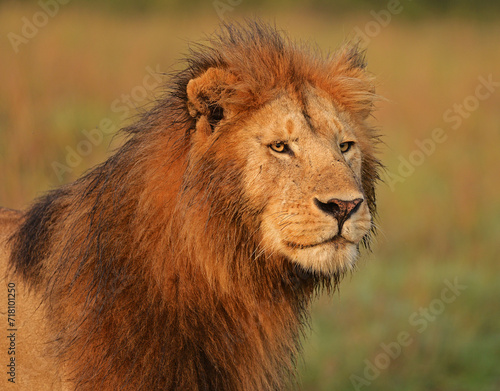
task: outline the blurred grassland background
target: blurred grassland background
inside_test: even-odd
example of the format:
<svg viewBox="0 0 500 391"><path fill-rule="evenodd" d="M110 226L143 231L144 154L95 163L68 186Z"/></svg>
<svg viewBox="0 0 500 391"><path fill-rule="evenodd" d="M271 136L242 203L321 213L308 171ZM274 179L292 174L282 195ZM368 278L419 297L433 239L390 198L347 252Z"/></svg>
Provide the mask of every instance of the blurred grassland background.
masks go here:
<svg viewBox="0 0 500 391"><path fill-rule="evenodd" d="M357 29L371 32L372 37L365 40L369 70L379 77L379 94L388 99L379 103L374 122L384 134L381 156L388 169L379 188L379 231L371 253L365 252L357 271L344 280L337 295L319 297L313 308L312 329L304 343L304 359L299 362L303 390L500 390L500 239L500 171L498 166L500 143L500 3L463 1L421 2L401 0L401 10L382 26L374 15L388 8L388 1L281 1L272 3L248 0L219 2L219 13L212 1L139 1L113 1L104 3L75 1L59 6L57 13L15 52L8 37L10 33L21 35L24 23L43 9L36 2L0 2L0 205L25 209L36 195L74 179L109 155L122 140L106 135L70 167L66 161L69 149L74 151L86 137L82 131L94 130L106 117L116 129L130 122L130 118L162 91L158 87L146 96L139 94L148 74L147 66L165 73L183 66L177 62L187 51L187 43L214 31L222 17L236 20L255 15L275 23L296 39L315 42L325 51L356 35ZM446 304L441 297L447 281L462 286L452 302ZM442 128L445 140L429 146L434 128ZM496 82L489 89L480 88L480 98L474 96L482 78ZM128 111L122 97L136 91L132 103L137 109ZM412 340L398 350L395 344L402 332ZM54 161L68 167L67 172L54 172ZM419 145L427 145L428 155L420 151ZM148 77L146 85L154 84L155 78Z"/></svg>

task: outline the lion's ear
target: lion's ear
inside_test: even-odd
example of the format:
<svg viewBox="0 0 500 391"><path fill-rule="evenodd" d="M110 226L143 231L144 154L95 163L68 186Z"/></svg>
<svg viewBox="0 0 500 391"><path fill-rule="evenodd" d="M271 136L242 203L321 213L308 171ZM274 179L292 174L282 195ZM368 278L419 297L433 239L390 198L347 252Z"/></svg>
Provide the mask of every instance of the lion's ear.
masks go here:
<svg viewBox="0 0 500 391"><path fill-rule="evenodd" d="M338 104L363 120L367 118L374 109L374 102L379 98L375 93L375 81L373 77L366 69L365 52L359 48L359 43L352 46L347 46L333 57L329 65L329 72L332 76L326 88L331 94Z"/></svg>
<svg viewBox="0 0 500 391"><path fill-rule="evenodd" d="M187 85L188 109L190 115L204 123L207 123L212 131L217 125L227 114L227 100L231 95L233 90L231 87L236 81L236 77L227 70L218 68L210 68L199 77L190 80Z"/></svg>

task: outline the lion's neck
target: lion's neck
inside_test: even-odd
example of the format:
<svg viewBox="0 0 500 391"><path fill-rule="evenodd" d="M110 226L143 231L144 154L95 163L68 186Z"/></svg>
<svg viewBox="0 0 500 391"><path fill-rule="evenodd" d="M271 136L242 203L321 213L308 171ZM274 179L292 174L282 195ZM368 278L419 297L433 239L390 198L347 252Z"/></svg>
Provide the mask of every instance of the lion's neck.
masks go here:
<svg viewBox="0 0 500 391"><path fill-rule="evenodd" d="M95 303L84 325L65 336L73 341L67 345L66 357L79 375L79 379L84 388L112 389L227 390L266 390L287 389L286 383L294 369L294 361L298 348L298 339L306 312L310 290L300 278L262 282L257 285L248 281L223 292L212 285L200 271L183 270L171 274L163 285L164 291L151 291L152 282L141 279L133 281L134 289L124 290L111 302ZM116 372L108 373L106 368L113 368Z"/></svg>

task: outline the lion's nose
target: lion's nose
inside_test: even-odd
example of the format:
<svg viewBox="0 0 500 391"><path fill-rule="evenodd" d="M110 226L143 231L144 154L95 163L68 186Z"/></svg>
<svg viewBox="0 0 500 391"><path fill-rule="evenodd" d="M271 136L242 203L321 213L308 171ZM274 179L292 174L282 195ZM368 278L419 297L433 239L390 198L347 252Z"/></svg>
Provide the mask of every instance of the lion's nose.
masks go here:
<svg viewBox="0 0 500 391"><path fill-rule="evenodd" d="M324 212L334 217L338 222L340 227L359 207L363 201L362 197L353 200L349 200L331 199L326 202L323 202L315 198L314 201L317 207Z"/></svg>

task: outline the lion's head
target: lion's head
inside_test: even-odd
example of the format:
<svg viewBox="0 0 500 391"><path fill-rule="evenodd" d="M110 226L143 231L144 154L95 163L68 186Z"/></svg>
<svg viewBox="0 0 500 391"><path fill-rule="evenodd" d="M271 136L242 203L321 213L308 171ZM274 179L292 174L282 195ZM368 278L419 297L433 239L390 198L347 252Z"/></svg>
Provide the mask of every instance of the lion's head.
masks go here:
<svg viewBox="0 0 500 391"><path fill-rule="evenodd" d="M330 58L320 59L305 51L299 51L276 35L257 30L234 36L217 47L217 57L200 67L187 84L188 112L197 122L192 136L191 165L196 167L200 160L210 161L215 170L233 177L235 171L239 172L237 185L224 187L224 180L218 183L223 187L217 193L220 198L238 197L238 207L257 218L258 241L263 253L281 255L310 271L330 274L349 269L356 260L360 242L366 241L372 229L372 213L375 209L374 184L378 164L373 154L375 136L365 121L372 109L374 97L372 80L365 70L362 55L355 46L346 46ZM235 187L244 189L236 192Z"/></svg>

